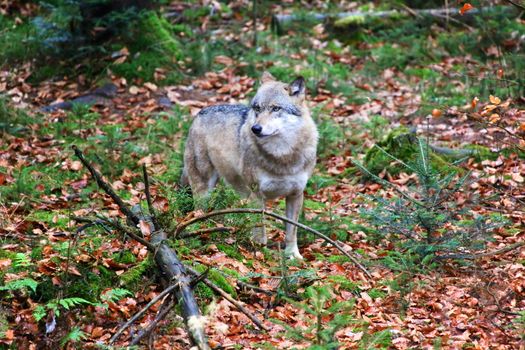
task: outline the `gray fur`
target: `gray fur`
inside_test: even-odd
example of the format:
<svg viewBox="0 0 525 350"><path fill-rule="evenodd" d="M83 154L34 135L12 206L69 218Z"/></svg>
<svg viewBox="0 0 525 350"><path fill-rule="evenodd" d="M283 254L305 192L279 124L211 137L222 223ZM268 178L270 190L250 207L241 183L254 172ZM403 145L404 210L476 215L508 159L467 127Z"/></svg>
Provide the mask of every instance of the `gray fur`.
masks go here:
<svg viewBox="0 0 525 350"><path fill-rule="evenodd" d="M205 108L196 117L189 131L184 157L183 184L189 183L195 196L205 196L211 191L221 177L243 195L257 198L263 208L265 200L285 196L286 200L286 215L293 220L297 220L303 201L303 191L315 165L318 133L305 102L304 79L298 78L290 85L277 81L266 72L261 79L263 83L250 104L251 108L241 105L222 105ZM286 224L286 254L293 258L301 258L297 245L296 227ZM254 238L262 243L266 242L265 229L255 228ZM256 135L252 128L256 124L261 133Z"/></svg>

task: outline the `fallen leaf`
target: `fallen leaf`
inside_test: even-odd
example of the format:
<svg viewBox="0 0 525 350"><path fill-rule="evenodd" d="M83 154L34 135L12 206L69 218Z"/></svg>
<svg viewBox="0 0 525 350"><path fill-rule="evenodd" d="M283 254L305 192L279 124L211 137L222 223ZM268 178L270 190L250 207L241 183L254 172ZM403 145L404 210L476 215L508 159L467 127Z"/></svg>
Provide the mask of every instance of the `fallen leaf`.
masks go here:
<svg viewBox="0 0 525 350"><path fill-rule="evenodd" d="M474 7L469 3L465 3L459 11L460 14L463 15L467 12L473 9Z"/></svg>
<svg viewBox="0 0 525 350"><path fill-rule="evenodd" d="M501 103L501 99L492 95L490 95L489 98L490 102L495 105L499 105Z"/></svg>

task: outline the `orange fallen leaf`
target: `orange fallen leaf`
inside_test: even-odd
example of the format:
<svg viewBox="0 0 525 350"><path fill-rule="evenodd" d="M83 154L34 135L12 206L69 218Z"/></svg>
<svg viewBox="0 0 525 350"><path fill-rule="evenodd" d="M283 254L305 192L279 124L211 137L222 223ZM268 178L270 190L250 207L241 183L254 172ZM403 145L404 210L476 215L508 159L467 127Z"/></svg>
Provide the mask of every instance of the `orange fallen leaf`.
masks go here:
<svg viewBox="0 0 525 350"><path fill-rule="evenodd" d="M469 3L465 3L459 11L461 15L463 15L467 12L473 9L474 7Z"/></svg>
<svg viewBox="0 0 525 350"><path fill-rule="evenodd" d="M499 105L501 103L501 99L492 95L490 95L489 98L490 102L495 105Z"/></svg>
<svg viewBox="0 0 525 350"><path fill-rule="evenodd" d="M493 113L489 118L489 122L491 123L495 123L499 121L501 118L497 113Z"/></svg>
<svg viewBox="0 0 525 350"><path fill-rule="evenodd" d="M11 259L0 259L0 268L5 267L7 267L11 265Z"/></svg>
<svg viewBox="0 0 525 350"><path fill-rule="evenodd" d="M475 109L477 105L478 101L479 103L479 99L478 97L474 97L471 102L471 105L472 109Z"/></svg>

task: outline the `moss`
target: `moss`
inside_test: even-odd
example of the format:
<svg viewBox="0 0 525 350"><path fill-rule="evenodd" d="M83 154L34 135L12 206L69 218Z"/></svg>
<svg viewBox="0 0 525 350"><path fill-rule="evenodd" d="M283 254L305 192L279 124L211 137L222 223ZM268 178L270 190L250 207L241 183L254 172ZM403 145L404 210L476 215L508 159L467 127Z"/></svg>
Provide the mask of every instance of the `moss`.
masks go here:
<svg viewBox="0 0 525 350"><path fill-rule="evenodd" d="M12 260L16 258L16 253L8 250L0 249L0 258L7 258Z"/></svg>
<svg viewBox="0 0 525 350"><path fill-rule="evenodd" d="M155 12L150 12L143 16L140 24L141 28L141 32L149 42L157 43L164 52L177 59L182 58L183 51L180 43L173 35L172 31L173 29L170 23L163 17L158 16Z"/></svg>
<svg viewBox="0 0 525 350"><path fill-rule="evenodd" d="M228 268L224 268L222 269L224 273L235 278L241 278L241 275L235 270L233 270Z"/></svg>
<svg viewBox="0 0 525 350"><path fill-rule="evenodd" d="M221 273L215 270L210 270L208 273L208 279L209 279L220 288L229 294L233 297L237 297L237 294L234 288ZM198 264L196 265L195 266L195 270L201 273L205 272L207 268L204 265Z"/></svg>
<svg viewBox="0 0 525 350"><path fill-rule="evenodd" d="M217 248L222 252L224 252L227 256L237 260L242 261L243 257L239 252L235 245L219 244L217 244Z"/></svg>
<svg viewBox="0 0 525 350"><path fill-rule="evenodd" d="M60 211L37 211L32 213L28 217L28 219L39 222L43 222L49 224L54 227L66 229L68 224L70 220L67 214L61 214Z"/></svg>
<svg viewBox="0 0 525 350"><path fill-rule="evenodd" d="M194 290L195 291L195 295L201 298L206 299L212 299L214 296L214 292L207 286L201 283L197 285Z"/></svg>
<svg viewBox="0 0 525 350"><path fill-rule="evenodd" d="M180 74L176 68L178 68L177 62L185 57L182 45L175 36L174 29L172 25L164 18L159 16L154 12L147 12L142 17L138 25L137 36L129 46L132 53L129 60L123 63L118 64L114 64L110 67L114 72L129 79L138 79L144 81L148 81L152 80L156 69L161 67L170 68L166 77L161 83L168 84L180 82L181 78Z"/></svg>
<svg viewBox="0 0 525 350"><path fill-rule="evenodd" d="M367 169L374 174L378 174L385 169L391 174L397 174L401 171L407 171L406 167L393 159L392 156L406 163L412 163L416 160L418 152L417 147L417 139L413 133L405 127L399 127L390 131L383 140L376 144L378 147L374 146L367 151L364 160L364 164ZM460 169L452 165L444 158L432 152L429 153L430 161L435 169L444 173L452 171L461 172Z"/></svg>
<svg viewBox="0 0 525 350"><path fill-rule="evenodd" d="M387 294L383 291L375 288L368 290L368 294L371 298L376 299L380 299L385 297L386 295Z"/></svg>
<svg viewBox="0 0 525 350"><path fill-rule="evenodd" d="M98 274L93 272L90 268L80 268L81 276L70 277L70 284L67 291L69 296L80 297L93 302L97 301L100 294L106 288L114 287L116 274L110 270L102 266L98 266Z"/></svg>
<svg viewBox="0 0 525 350"><path fill-rule="evenodd" d="M149 269L153 266L153 260L148 255L148 257L135 266L131 268L120 276L121 283L125 286L130 286L135 284L139 282L144 274Z"/></svg>
<svg viewBox="0 0 525 350"><path fill-rule="evenodd" d="M334 26L339 28L344 27L350 26L361 25L365 23L365 16L363 15L352 15L340 19L334 22Z"/></svg>
<svg viewBox="0 0 525 350"><path fill-rule="evenodd" d="M136 258L134 254L130 251L129 250L125 250L115 254L114 253L112 257L116 262L124 264L131 264L136 262Z"/></svg>

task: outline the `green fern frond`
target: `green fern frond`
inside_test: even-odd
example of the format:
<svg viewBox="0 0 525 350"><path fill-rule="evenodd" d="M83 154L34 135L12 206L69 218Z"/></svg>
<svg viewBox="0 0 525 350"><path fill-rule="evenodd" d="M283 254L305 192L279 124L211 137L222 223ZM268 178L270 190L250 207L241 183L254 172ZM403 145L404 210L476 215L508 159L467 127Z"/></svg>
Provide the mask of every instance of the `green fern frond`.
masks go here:
<svg viewBox="0 0 525 350"><path fill-rule="evenodd" d="M38 282L30 278L24 278L22 279L9 281L5 286L0 286L0 291L4 290L8 290L12 291L13 290L30 289L34 292L36 292L36 289L38 285Z"/></svg>

